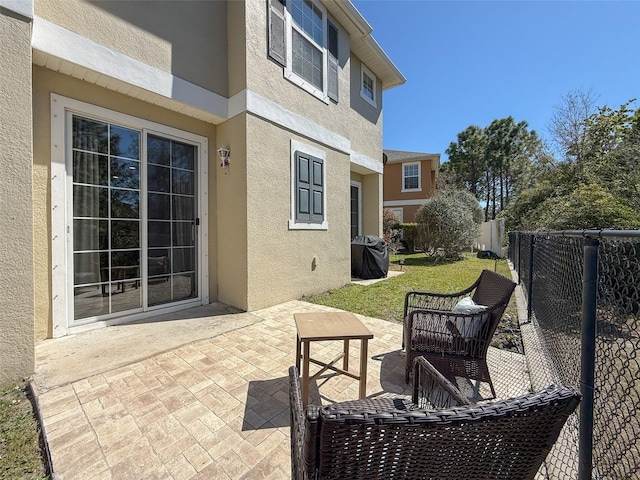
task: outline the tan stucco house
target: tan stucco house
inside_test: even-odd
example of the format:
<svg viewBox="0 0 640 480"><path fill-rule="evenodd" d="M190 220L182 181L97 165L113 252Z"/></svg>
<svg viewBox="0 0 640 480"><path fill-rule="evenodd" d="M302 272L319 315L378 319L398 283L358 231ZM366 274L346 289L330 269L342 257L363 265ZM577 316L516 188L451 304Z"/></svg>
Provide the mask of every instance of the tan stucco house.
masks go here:
<svg viewBox="0 0 640 480"><path fill-rule="evenodd" d="M384 167L384 175L383 202L384 208L393 211L400 222L411 223L415 221L415 216L418 209L426 200L436 194L436 182L440 161L440 154L402 151L384 149L386 160Z"/></svg>
<svg viewBox="0 0 640 480"><path fill-rule="evenodd" d="M405 79L371 35L371 27L349 0L117 1L0 0L0 101L2 116L0 142L4 174L0 180L0 233L2 253L0 264L0 380L29 376L34 370L34 342L217 301L251 311L350 282L350 241L354 233L381 235L383 176L382 125L382 92L404 83Z"/></svg>

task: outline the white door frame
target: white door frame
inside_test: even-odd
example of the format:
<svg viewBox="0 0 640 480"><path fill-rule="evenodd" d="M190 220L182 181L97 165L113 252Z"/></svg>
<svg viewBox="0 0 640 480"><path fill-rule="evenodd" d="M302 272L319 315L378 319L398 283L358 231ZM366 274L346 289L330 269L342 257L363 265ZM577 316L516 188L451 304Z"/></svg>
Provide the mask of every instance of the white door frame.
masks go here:
<svg viewBox="0 0 640 480"><path fill-rule="evenodd" d="M356 187L358 190L358 235L363 235L362 228L362 183L351 179L350 183L350 187ZM351 188L350 193L349 199L351 200ZM350 222L350 232L351 230L351 220ZM350 209L350 215L351 213L351 207Z"/></svg>
<svg viewBox="0 0 640 480"><path fill-rule="evenodd" d="M54 338L77 332L109 325L127 322L209 303L208 250L208 141L205 137L125 114L55 94L51 94L51 274L52 316L52 334ZM196 145L198 153L197 166L198 216L199 220L198 239L198 294L195 298L162 306L152 307L145 311L76 326L73 321L73 255L69 253L73 247L72 227L72 170L68 167L71 154L70 144L71 134L71 113L102 120L142 131L141 139L146 141L147 133L153 133Z"/></svg>

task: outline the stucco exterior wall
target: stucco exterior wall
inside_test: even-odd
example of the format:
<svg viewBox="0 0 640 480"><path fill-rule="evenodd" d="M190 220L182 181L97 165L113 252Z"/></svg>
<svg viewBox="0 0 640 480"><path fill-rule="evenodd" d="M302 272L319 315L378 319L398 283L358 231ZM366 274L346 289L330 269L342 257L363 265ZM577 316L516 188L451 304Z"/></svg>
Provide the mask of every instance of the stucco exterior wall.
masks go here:
<svg viewBox="0 0 640 480"><path fill-rule="evenodd" d="M31 23L25 19L12 16L9 11L0 13L0 110L4 117L0 124L0 156L3 174L0 183L0 243L2 247L0 258L0 383L18 380L31 375L34 371L34 305L33 234L31 199L32 186L31 97Z"/></svg>
<svg viewBox="0 0 640 480"><path fill-rule="evenodd" d="M384 166L383 177L384 175L383 193L385 201L393 200L397 200L401 198L400 196L402 184L402 164L393 164L389 163Z"/></svg>
<svg viewBox="0 0 640 480"><path fill-rule="evenodd" d="M253 310L297 298L305 294L319 293L348 283L350 278L349 183L349 157L312 142L253 116L247 116L247 195L248 309ZM326 151L326 194L330 200L327 206L326 217L329 225L327 230L288 230L291 205L291 139Z"/></svg>
<svg viewBox="0 0 640 480"><path fill-rule="evenodd" d="M225 168L220 167L218 158L215 168L217 172L216 185L217 209L217 223L218 291L218 301L246 310L250 309L247 299L247 277L249 268L247 257L248 240L247 235L247 174L248 170L246 141L247 135L247 114L243 113L218 126L217 131L217 143L215 149L226 145L230 150L230 165Z"/></svg>
<svg viewBox="0 0 640 480"><path fill-rule="evenodd" d="M344 29L340 29L339 38L339 100L337 104L329 100L328 104L283 77L283 67L268 59L267 22L268 17L267 0L246 0L247 32L262 32L259 34L247 35L247 88L281 105L285 108L297 113L342 136L352 140L351 149L361 154L377 160L382 158L382 135L381 100L376 110L359 97L354 100L353 95L354 88L359 89L360 75L359 60L356 60L357 71L352 71L354 62L350 52L348 35ZM355 78L358 86L351 85ZM330 17L337 26L340 25Z"/></svg>
<svg viewBox="0 0 640 480"><path fill-rule="evenodd" d="M217 233L216 210L217 195L210 185L215 185L218 173L215 148L216 142L216 127L212 125L123 95L34 65L33 70L33 223L36 234L34 238L34 257L36 301L35 307L36 323L35 335L37 339L49 338L52 334L51 297L51 196L50 177L51 149L51 125L50 94L54 93L81 101L152 121L207 137L209 141L209 174L210 188L208 193L209 201L209 254L210 264L216 265L216 251L214 244ZM214 268L209 270L210 301L217 301L217 279Z"/></svg>
<svg viewBox="0 0 640 480"><path fill-rule="evenodd" d="M368 208L363 208L362 217L362 227L364 235L371 235L382 236L382 197L383 179L382 175L373 174L363 176L362 185L362 203Z"/></svg>
<svg viewBox="0 0 640 480"><path fill-rule="evenodd" d="M36 15L116 51L224 96L228 96L227 72L227 1L141 1L35 0Z"/></svg>
<svg viewBox="0 0 640 480"><path fill-rule="evenodd" d="M359 128L353 132L358 134L351 136L353 150L365 154L374 159L382 162L382 154L383 150L382 139L382 88L379 79L376 83L376 102L377 106L375 108L364 100L360 94L361 88L361 74L362 64L359 58L351 54L349 74L350 76L349 82L350 92L349 102L351 107L348 113L347 126L350 130L350 124L356 124Z"/></svg>
<svg viewBox="0 0 640 480"><path fill-rule="evenodd" d="M362 235L371 235L382 236L382 188L383 180L382 175L376 174L363 175L352 171L350 176L350 180L360 183L361 207L361 219Z"/></svg>
<svg viewBox="0 0 640 480"><path fill-rule="evenodd" d="M402 208L403 210L403 222L406 223L411 223L415 222L415 220L416 214L421 205L404 205L406 206L398 207L394 207L397 208Z"/></svg>
<svg viewBox="0 0 640 480"><path fill-rule="evenodd" d="M228 14L227 25L228 59L228 80L229 84L228 91L229 98L247 88L246 78L247 80L246 50L247 36L245 16L246 14L245 2L235 1L227 2L227 10Z"/></svg>

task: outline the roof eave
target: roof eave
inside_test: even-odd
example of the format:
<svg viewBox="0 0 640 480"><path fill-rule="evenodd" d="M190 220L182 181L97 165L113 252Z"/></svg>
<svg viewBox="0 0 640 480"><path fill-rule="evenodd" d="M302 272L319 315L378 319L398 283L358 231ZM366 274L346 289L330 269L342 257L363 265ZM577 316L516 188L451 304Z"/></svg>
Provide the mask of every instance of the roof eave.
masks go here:
<svg viewBox="0 0 640 480"><path fill-rule="evenodd" d="M406 83L406 79L397 67L384 51L378 43L372 36L368 36L367 41L371 47L379 56L383 58L388 67L388 72L385 72L384 77L380 77L383 90L387 90L394 87L399 86Z"/></svg>
<svg viewBox="0 0 640 480"><path fill-rule="evenodd" d="M406 83L406 79L397 67L372 36L373 28L350 0L325 1L324 3L328 10L338 20L342 20L341 24L349 34L351 42L351 49L381 81L383 91Z"/></svg>

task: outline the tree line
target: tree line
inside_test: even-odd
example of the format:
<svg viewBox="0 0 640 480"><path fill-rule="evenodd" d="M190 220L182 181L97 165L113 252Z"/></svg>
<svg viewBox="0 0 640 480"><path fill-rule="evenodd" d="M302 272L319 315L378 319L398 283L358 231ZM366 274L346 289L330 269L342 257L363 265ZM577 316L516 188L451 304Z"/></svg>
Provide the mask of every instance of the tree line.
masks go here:
<svg viewBox="0 0 640 480"><path fill-rule="evenodd" d="M466 189L483 205L485 221L503 216L508 230L561 229L640 228L640 113L640 109L632 106L635 100L631 100L615 110L607 106L596 107L593 93L576 91L566 95L555 109L549 127L550 138L555 146L555 151L524 121L517 122L511 117L497 119L485 128L473 125L458 134L456 142L452 142L446 151L450 159L441 166L441 185Z"/></svg>

